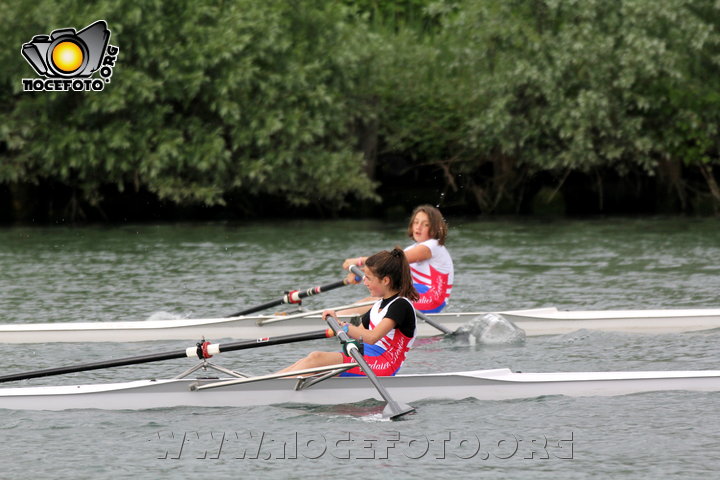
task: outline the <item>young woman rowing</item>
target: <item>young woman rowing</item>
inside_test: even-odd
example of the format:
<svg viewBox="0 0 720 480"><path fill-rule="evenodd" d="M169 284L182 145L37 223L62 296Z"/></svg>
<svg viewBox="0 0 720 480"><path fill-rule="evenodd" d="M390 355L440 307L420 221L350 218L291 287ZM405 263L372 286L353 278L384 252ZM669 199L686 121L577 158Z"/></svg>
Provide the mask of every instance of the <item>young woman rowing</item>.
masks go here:
<svg viewBox="0 0 720 480"><path fill-rule="evenodd" d="M415 308L424 313L438 313L446 306L452 290L454 279L454 270L452 258L444 245L447 234L447 225L440 211L431 205L422 205L415 208L411 216L407 231L408 236L413 239L415 243L405 248L405 253L410 266L414 285L419 294L419 299L413 303ZM347 269L352 265L362 266L367 257L347 258L343 264L343 269ZM344 315L364 313L368 307L360 307L341 311ZM352 274L348 278L349 282L357 283ZM361 302L372 300L372 298L365 298Z"/></svg>
<svg viewBox="0 0 720 480"><path fill-rule="evenodd" d="M419 298L413 285L409 265L403 251L397 247L391 251L382 251L366 259L363 266L365 275L364 282L372 297L379 297L378 301L363 315L361 325L357 326L343 322L339 323L351 338L364 341L364 358L377 376L388 376L395 375L404 361L415 337L416 325L415 311L411 303ZM352 358L339 352L330 352L316 351L281 371L286 372L315 367L354 362ZM364 375L357 366L341 375ZM336 316L335 311L323 311L323 319L328 315Z"/></svg>

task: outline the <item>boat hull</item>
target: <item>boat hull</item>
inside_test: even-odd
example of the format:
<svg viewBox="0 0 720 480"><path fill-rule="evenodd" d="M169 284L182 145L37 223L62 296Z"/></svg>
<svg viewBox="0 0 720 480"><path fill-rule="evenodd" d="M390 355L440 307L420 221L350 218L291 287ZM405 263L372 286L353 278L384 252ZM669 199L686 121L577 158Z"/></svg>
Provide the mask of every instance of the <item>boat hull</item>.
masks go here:
<svg viewBox="0 0 720 480"><path fill-rule="evenodd" d="M220 339L252 339L285 335L292 335L326 329L327 325L318 314L305 317L293 318L286 321L276 316L252 316L229 318L201 319L182 319L114 322L79 322L24 324L10 324L0 325L0 343L42 343L65 342L130 342L176 340L197 340L203 338L216 341ZM430 316L453 331L485 313L480 312L430 314ZM424 321L418 321L417 335L421 337L437 336L442 332ZM555 310L553 309L536 309L521 312L531 314Z"/></svg>
<svg viewBox="0 0 720 480"><path fill-rule="evenodd" d="M563 311L552 308L532 310L503 312L502 316L524 330L528 336L565 334L584 329L598 331L649 334L678 333L709 330L720 328L720 309L676 309L630 310L582 311Z"/></svg>
<svg viewBox="0 0 720 480"><path fill-rule="evenodd" d="M331 405L359 402L370 399L381 400L377 392L365 377L333 377L303 390L293 390L297 379L275 379L224 386L205 390L192 390L193 385L206 385L219 379L192 379L148 380L111 384L6 388L0 389L0 409L35 410L97 409L118 410L134 410L190 406L195 407L240 407L287 404ZM470 398L492 401L557 395L574 396L609 396L672 390L699 391L720 391L720 371L594 372L544 373L514 373L507 369L489 370L435 374L403 375L381 378L381 382L398 402L411 403L423 400L459 400Z"/></svg>
<svg viewBox="0 0 720 480"><path fill-rule="evenodd" d="M228 319L188 319L143 321L22 324L10 324L0 325L0 343L100 342L121 342L210 339L216 341L220 339L251 339L303 333L328 327L318 315L262 324L278 317L264 316L239 317ZM536 309L499 312L498 314L513 322L529 336L564 334L583 329L635 333L676 333L706 330L720 328L720 309L659 310L573 311L560 311L555 308ZM453 331L486 314L486 312L435 313L429 316ZM439 335L440 331L421 320L418 324L418 336L425 337Z"/></svg>

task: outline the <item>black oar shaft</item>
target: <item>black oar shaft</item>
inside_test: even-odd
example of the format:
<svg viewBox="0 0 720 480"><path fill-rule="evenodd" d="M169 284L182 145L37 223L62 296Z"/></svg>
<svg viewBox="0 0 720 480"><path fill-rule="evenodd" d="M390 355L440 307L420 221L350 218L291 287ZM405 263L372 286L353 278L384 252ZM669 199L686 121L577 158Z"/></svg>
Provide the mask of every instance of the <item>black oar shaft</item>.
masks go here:
<svg viewBox="0 0 720 480"><path fill-rule="evenodd" d="M227 317L235 317L239 316L246 315L271 308L275 306L281 305L285 303L290 303L285 301L286 295L283 298L252 307L233 313Z"/></svg>
<svg viewBox="0 0 720 480"><path fill-rule="evenodd" d="M195 347L161 353L143 355L68 366L51 368L21 373L11 374L0 376L0 383L43 377L52 376L102 369L182 358L191 357L196 355L200 358L207 358L202 356L203 347L207 350L207 346L214 346L208 342L199 344ZM218 352L224 352L291 343L325 338L333 336L333 332L328 329L320 331L273 337L260 338L255 340L248 340L215 345Z"/></svg>
<svg viewBox="0 0 720 480"><path fill-rule="evenodd" d="M240 311L228 316L231 317L246 315L284 304L299 303L301 299L344 286L348 284L347 280L342 280L325 285L313 287L303 291L299 291L297 290L286 293L282 298Z"/></svg>
<svg viewBox="0 0 720 480"><path fill-rule="evenodd" d="M0 383L5 382L51 376L108 368L154 362L186 357L186 350L169 352L161 354L152 354L125 358L114 360L109 360L76 365L72 366L58 367L45 369L22 373L4 375L0 377Z"/></svg>
<svg viewBox="0 0 720 480"><path fill-rule="evenodd" d="M328 329L326 330L297 334L273 337L259 338L255 340L242 341L220 344L219 349L220 352L226 352L266 346L278 345L303 341L327 338L334 335L332 331Z"/></svg>

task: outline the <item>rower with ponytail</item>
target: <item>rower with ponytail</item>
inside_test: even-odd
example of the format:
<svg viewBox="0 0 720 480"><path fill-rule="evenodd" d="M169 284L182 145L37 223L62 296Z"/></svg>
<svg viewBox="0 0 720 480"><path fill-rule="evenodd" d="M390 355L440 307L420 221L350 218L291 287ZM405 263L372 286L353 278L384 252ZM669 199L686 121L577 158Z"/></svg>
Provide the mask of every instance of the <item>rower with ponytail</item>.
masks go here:
<svg viewBox="0 0 720 480"><path fill-rule="evenodd" d="M416 332L416 319L415 310L411 302L417 300L419 296L413 284L409 264L403 250L397 247L390 251L382 251L367 258L363 265L365 276L363 281L372 296L380 299L361 317L361 324L357 326L342 322L339 323L351 338L364 341L364 358L376 375L383 376L395 375L400 368L414 340ZM324 352L316 351L280 372L284 372L344 363L355 363L353 358L341 352ZM342 376L365 375L358 366L346 371ZM323 313L323 319L328 315L338 318L336 312L328 310Z"/></svg>
<svg viewBox="0 0 720 480"><path fill-rule="evenodd" d="M412 301L417 301L419 296L413 284L409 263L408 263L404 252L401 248L396 246L392 251L382 251L366 259L365 265L372 270L375 275L379 277L390 277L392 288L398 291L400 296L408 299Z"/></svg>

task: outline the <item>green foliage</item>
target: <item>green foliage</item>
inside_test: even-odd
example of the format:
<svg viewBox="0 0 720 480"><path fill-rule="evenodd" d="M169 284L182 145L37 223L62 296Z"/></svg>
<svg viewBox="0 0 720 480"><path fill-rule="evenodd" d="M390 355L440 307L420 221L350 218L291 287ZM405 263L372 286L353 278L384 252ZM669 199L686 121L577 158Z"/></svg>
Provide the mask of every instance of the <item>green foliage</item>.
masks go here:
<svg viewBox="0 0 720 480"><path fill-rule="evenodd" d="M2 37L19 47L4 50L6 64L15 66L0 73L5 92L0 113L0 142L7 144L7 151L1 155L0 182L55 180L80 190L89 201L97 204L101 185L114 182L120 190L127 186L144 187L166 200L222 205L226 192L271 193L285 196L290 203L329 202L340 206L348 194L373 200L373 185L363 173L363 163L349 130L355 114L345 98L357 77L365 28L332 2L313 2L313 9L298 1L147 1L134 4L107 0L94 2L47 1L32 10L17 3L5 10ZM101 93L20 93L21 78L34 75L18 54L20 45L34 35L69 26L82 27L98 19L106 19L112 34L111 43L121 48L111 84Z"/></svg>
<svg viewBox="0 0 720 480"><path fill-rule="evenodd" d="M381 78L385 137L389 151L396 150L443 170L450 183L463 183L473 190L482 209L493 210L503 196L515 194L524 178L537 172L637 171L654 176L659 159L689 163L718 162L718 58L720 7L716 1L672 0L659 8L655 0L468 0L457 6L438 1L432 8L442 12L442 31L428 42L411 30L395 36L397 44L388 47L383 66L389 73Z"/></svg>
<svg viewBox="0 0 720 480"><path fill-rule="evenodd" d="M237 195L274 194L296 205L323 203L339 209L350 199L377 200L372 180L379 170L372 145L378 145L377 158L403 157L410 167L436 168L449 189L468 188L483 211L496 210L503 202L517 206L524 183L536 173L548 171L563 179L570 172L656 175L660 161L700 169L711 191L718 191L711 166L719 164L720 102L720 4L715 0L667 0L660 9L656 0L405 0L398 2L367 0L270 0L265 2L213 0L132 3L104 0L91 2L43 0L30 9L19 2L4 6L0 33L7 44L18 47L0 52L0 184L51 181L75 188L89 202L98 204L103 185L144 189L177 203L221 204ZM100 18L107 20L120 53L112 81L102 93L22 93L20 79L34 75L19 53L21 43L59 27L82 27Z"/></svg>

